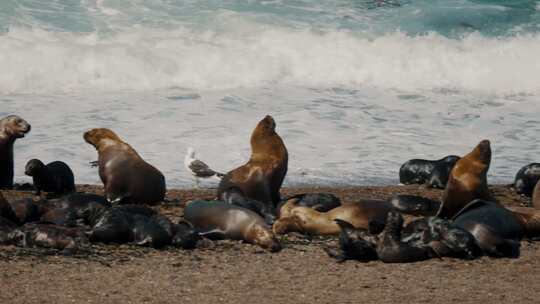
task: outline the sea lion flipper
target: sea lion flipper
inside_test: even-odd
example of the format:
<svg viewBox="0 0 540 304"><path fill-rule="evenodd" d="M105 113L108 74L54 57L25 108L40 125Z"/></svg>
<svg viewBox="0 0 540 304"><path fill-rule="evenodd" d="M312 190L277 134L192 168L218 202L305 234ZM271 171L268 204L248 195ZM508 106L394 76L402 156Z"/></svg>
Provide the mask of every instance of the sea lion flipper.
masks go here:
<svg viewBox="0 0 540 304"><path fill-rule="evenodd" d="M196 229L197 234L202 237L204 237L210 239L224 239L225 237L225 231L222 230L218 228L214 228L216 229L206 230L204 230Z"/></svg>

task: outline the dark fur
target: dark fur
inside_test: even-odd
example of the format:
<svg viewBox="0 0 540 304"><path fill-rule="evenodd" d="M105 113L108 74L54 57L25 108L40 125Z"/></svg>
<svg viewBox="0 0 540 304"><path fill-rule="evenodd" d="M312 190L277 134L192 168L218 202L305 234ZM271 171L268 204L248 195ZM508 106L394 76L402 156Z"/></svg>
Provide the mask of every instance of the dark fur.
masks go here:
<svg viewBox="0 0 540 304"><path fill-rule="evenodd" d="M399 171L400 183L407 184L425 184L430 187L444 189L447 183L449 175L454 165L459 159L459 157L454 155L450 155L438 160L413 159L406 162L401 166Z"/></svg>
<svg viewBox="0 0 540 304"><path fill-rule="evenodd" d="M514 184L513 186L518 194L527 196L531 197L534 188L540 179L540 163L531 163L521 168L517 173L515 177Z"/></svg>
<svg viewBox="0 0 540 304"><path fill-rule="evenodd" d="M31 126L23 119L15 115L10 115L0 119L0 188L5 189L10 189L13 187L14 165L14 159L13 146L16 140L16 139L24 137L26 133L30 132Z"/></svg>
<svg viewBox="0 0 540 304"><path fill-rule="evenodd" d="M32 177L34 185L36 189L36 195L39 195L43 191L55 194L63 194L73 192L75 191L75 185L73 172L68 165L60 161L55 161L46 165L37 159L33 159L27 162L25 170L25 174Z"/></svg>

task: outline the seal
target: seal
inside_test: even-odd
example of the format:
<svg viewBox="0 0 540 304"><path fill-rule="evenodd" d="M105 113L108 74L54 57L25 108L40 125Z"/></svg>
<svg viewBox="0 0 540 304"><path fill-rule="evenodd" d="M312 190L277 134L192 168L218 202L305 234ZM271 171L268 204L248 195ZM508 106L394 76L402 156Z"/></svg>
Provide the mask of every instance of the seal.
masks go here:
<svg viewBox="0 0 540 304"><path fill-rule="evenodd" d="M38 159L33 159L28 161L25 168L25 174L32 177L34 185L36 189L36 195L40 195L41 191L50 192L54 194L63 194L73 192L75 191L75 185L73 172L67 164L61 161L56 161L49 163L46 165Z"/></svg>
<svg viewBox="0 0 540 304"><path fill-rule="evenodd" d="M356 228L382 231L387 215L390 210L394 210L413 215L434 213L434 206L436 206L433 201L419 197L414 197L414 199L381 200L369 199L362 199L353 203L343 203L338 207L332 209L326 212L319 212L310 207L298 206L299 198L292 198L282 205L279 211L280 215L279 219L273 224L273 229L276 234L284 234L288 232L297 232L315 235L336 235L340 233L341 229L335 220L339 219L351 224ZM428 201L429 206L425 206Z"/></svg>
<svg viewBox="0 0 540 304"><path fill-rule="evenodd" d="M43 207L46 201L42 200L35 201L30 198L24 198L9 202L10 205L17 218L17 222L21 224L38 221L42 215L46 211Z"/></svg>
<svg viewBox="0 0 540 304"><path fill-rule="evenodd" d="M399 174L400 183L405 184L425 184L429 187L444 189L446 186L450 172L456 163L461 157L453 155L448 155L441 159L437 160L413 159L407 161L400 167Z"/></svg>
<svg viewBox="0 0 540 304"><path fill-rule="evenodd" d="M218 199L231 187L238 187L244 194L248 198L256 200L275 208L280 201L280 188L287 172L288 164L288 153L284 143L280 136L275 132L276 124L274 119L268 115L259 122L252 133L250 141L251 147L251 157L247 163L229 172L224 176L219 184L217 194Z"/></svg>
<svg viewBox="0 0 540 304"><path fill-rule="evenodd" d="M297 199L296 204L298 206L310 207L317 211L322 212L326 212L338 207L341 206L341 202L339 198L333 194L329 193L303 193L301 194L293 195L280 202L277 209L278 216L282 206L292 199Z"/></svg>
<svg viewBox="0 0 540 304"><path fill-rule="evenodd" d="M540 182L537 182L532 195L531 206L536 209L540 209Z"/></svg>
<svg viewBox="0 0 540 304"><path fill-rule="evenodd" d="M184 210L184 218L194 226L201 236L207 237L213 239L224 239L242 240L248 243L254 244L272 252L276 252L281 250L281 246L270 227L257 213L245 208L220 201L210 201L196 200L189 203Z"/></svg>
<svg viewBox="0 0 540 304"><path fill-rule="evenodd" d="M491 158L491 153L490 142L487 140L482 140L470 153L458 160L451 172L449 180L442 197L442 203L438 212L437 216L441 218L451 218L466 205L475 199L483 199L492 201L493 199L488 188L487 177L487 173L489 169Z"/></svg>
<svg viewBox="0 0 540 304"><path fill-rule="evenodd" d="M330 248L323 248L329 256L335 258L339 262L343 262L350 259L357 260L363 262L373 261L378 259L377 249L376 244L378 241L377 237L370 235L368 230L356 228L348 222L337 219L335 221L341 229L339 237L339 250L334 250Z"/></svg>
<svg viewBox="0 0 540 304"><path fill-rule="evenodd" d="M388 201L393 207L394 209L404 213L419 216L432 216L436 214L440 207L440 202L435 201L427 198L414 195L398 194L389 198Z"/></svg>
<svg viewBox="0 0 540 304"><path fill-rule="evenodd" d="M221 193L220 199L230 204L233 204L250 210L255 212L264 218L269 225L273 224L275 220L274 209L270 206L259 201L252 199L248 198L239 187L233 186L228 188L228 189Z"/></svg>
<svg viewBox="0 0 540 304"><path fill-rule="evenodd" d="M90 244L87 237L81 229L77 228L69 228L61 226L41 223L28 223L23 226L22 229L25 234L24 240L21 242L20 246L25 247L35 247L52 248L62 250L66 252L72 252L88 248Z"/></svg>
<svg viewBox="0 0 540 304"><path fill-rule="evenodd" d="M98 153L98 157L99 175L104 185L106 197L110 202L117 203L144 204L156 204L164 200L166 189L165 178L161 172L157 169L143 160L133 148L128 144L124 142L111 130L102 128L90 130L84 133L84 138L86 142L94 146Z"/></svg>
<svg viewBox="0 0 540 304"><path fill-rule="evenodd" d="M14 164L14 159L13 146L16 139L24 137L31 129L31 125L29 124L23 119L16 115L10 115L0 119L0 188L9 189L13 188Z"/></svg>
<svg viewBox="0 0 540 304"><path fill-rule="evenodd" d="M533 189L540 179L540 163L531 163L521 168L516 174L514 181L514 188L518 194L523 195L530 197L533 193Z"/></svg>
<svg viewBox="0 0 540 304"><path fill-rule="evenodd" d="M540 210L534 208L526 207L508 207L506 208L512 211L521 223L524 228L525 232L525 237L535 240L540 240Z"/></svg>
<svg viewBox="0 0 540 304"><path fill-rule="evenodd" d="M466 230L474 236L478 245L486 255L496 257L510 257L515 258L519 256L520 240L525 236L526 230L521 220L511 211L497 203L484 200L476 199L468 204L455 215L452 222L457 226Z"/></svg>
<svg viewBox="0 0 540 304"><path fill-rule="evenodd" d="M298 232L313 235L336 235L340 233L341 229L335 220L337 219L348 222L356 228L367 229L375 225L384 226L387 214L393 208L388 202L380 200L365 199L354 203L344 203L339 207L333 209L327 212L319 212L311 208L297 205L298 199L296 198L290 200L280 208L280 218L274 223L273 228L274 233L279 234L284 234L290 232Z"/></svg>
<svg viewBox="0 0 540 304"><path fill-rule="evenodd" d="M20 243L24 238L24 234L18 227L15 223L5 218L0 217L0 244L5 245L16 245Z"/></svg>

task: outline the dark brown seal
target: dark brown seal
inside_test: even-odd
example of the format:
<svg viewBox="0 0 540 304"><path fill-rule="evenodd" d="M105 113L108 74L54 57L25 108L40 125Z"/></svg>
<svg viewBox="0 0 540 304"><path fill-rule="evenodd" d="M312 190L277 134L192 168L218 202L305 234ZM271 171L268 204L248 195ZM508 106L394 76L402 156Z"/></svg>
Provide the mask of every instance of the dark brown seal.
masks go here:
<svg viewBox="0 0 540 304"><path fill-rule="evenodd" d="M532 239L536 240L540 238L540 210L534 208L524 207L506 207L511 211L512 211L524 227L526 237Z"/></svg>
<svg viewBox="0 0 540 304"><path fill-rule="evenodd" d="M14 115L10 115L0 119L0 188L5 188L10 189L13 187L14 163L13 145L16 139L24 137L31 129L31 126L24 120L18 116Z"/></svg>
<svg viewBox="0 0 540 304"><path fill-rule="evenodd" d="M143 160L135 150L128 144L122 141L115 133L108 129L100 128L93 129L84 133L84 138L86 142L93 145L98 152L99 175L104 184L106 196L109 201L115 203L148 204L154 204L163 201L165 195L166 189L165 179L162 173L157 169Z"/></svg>
<svg viewBox="0 0 540 304"><path fill-rule="evenodd" d="M209 201L197 200L189 203L184 210L184 218L193 225L200 235L210 238L221 239L231 239L240 240L257 245L272 252L279 251L282 247L263 218L254 212L245 208L219 201Z"/></svg>
<svg viewBox="0 0 540 304"><path fill-rule="evenodd" d="M276 124L273 118L268 115L258 123L251 136L251 157L247 163L227 173L221 181L218 188L218 197L221 199L223 193L232 187L238 187L247 198L253 199L262 202L275 208L280 201L280 195L279 191L286 174L288 166L288 153L282 139L275 131Z"/></svg>
<svg viewBox="0 0 540 304"><path fill-rule="evenodd" d="M61 161L56 161L49 163L46 165L38 159L33 159L28 161L25 168L25 174L32 177L34 186L36 189L36 195L40 195L41 191L49 192L55 194L63 194L73 192L75 191L75 185L73 172L67 164Z"/></svg>
<svg viewBox="0 0 540 304"><path fill-rule="evenodd" d="M443 218L451 218L467 204L476 199L493 200L488 188L487 177L487 173L489 169L491 158L491 153L490 142L487 140L482 140L470 153L458 160L451 172L449 180L442 197L442 204L436 216Z"/></svg>

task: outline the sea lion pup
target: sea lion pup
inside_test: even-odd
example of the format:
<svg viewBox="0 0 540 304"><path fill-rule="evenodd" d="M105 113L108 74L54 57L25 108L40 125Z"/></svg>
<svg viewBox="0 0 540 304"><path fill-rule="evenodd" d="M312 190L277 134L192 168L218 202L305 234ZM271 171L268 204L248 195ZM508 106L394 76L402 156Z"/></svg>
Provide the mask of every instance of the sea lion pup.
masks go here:
<svg viewBox="0 0 540 304"><path fill-rule="evenodd" d="M19 244L19 242L23 240L24 234L15 223L5 218L0 217L0 245L15 245Z"/></svg>
<svg viewBox="0 0 540 304"><path fill-rule="evenodd" d="M487 140L482 140L470 153L458 160L451 172L449 180L442 197L440 208L437 214L438 217L447 219L451 218L466 205L475 199L484 199L494 201L488 188L487 179L487 173L489 169L491 158L491 153L490 142Z"/></svg>
<svg viewBox="0 0 540 304"><path fill-rule="evenodd" d="M310 207L317 211L322 212L326 212L337 207L341 206L341 202L338 197L330 193L303 193L301 194L293 195L280 202L277 208L278 216L280 215L280 211L282 206L286 204L289 200L293 199L297 199L296 205L299 206Z"/></svg>
<svg viewBox="0 0 540 304"><path fill-rule="evenodd" d="M440 202L435 201L430 199L418 196L412 195L398 194L389 198L388 201L393 207L394 209L399 211L403 213L420 216L432 216L436 214L440 207Z"/></svg>
<svg viewBox="0 0 540 304"><path fill-rule="evenodd" d="M309 207L297 206L298 198L292 198L280 208L280 218L274 223L273 228L274 233L279 234L284 234L288 232L298 232L313 235L338 235L341 231L339 225L334 221L337 219L348 222L357 228L365 229L369 228L370 222L375 223L384 223L388 212L393 208L388 202L380 200L364 199L354 203L344 203L339 207L333 209L327 212L319 212Z"/></svg>
<svg viewBox="0 0 540 304"><path fill-rule="evenodd" d="M329 256L335 258L339 263L349 259L357 260L363 262L373 261L378 259L376 244L378 242L377 237L370 234L369 230L361 229L356 228L348 222L337 219L335 221L341 229L339 237L339 250L329 249L331 248L323 248Z"/></svg>
<svg viewBox="0 0 540 304"><path fill-rule="evenodd" d="M115 133L108 129L100 128L90 130L84 133L84 138L86 142L94 146L98 152L99 174L105 188L106 198L113 203L150 204L155 204L163 201L166 190L165 179L162 173L157 169L143 160L131 146L120 139Z"/></svg>
<svg viewBox="0 0 540 304"><path fill-rule="evenodd" d="M513 186L516 191L516 193L530 197L533 193L533 190L537 184L540 179L540 163L531 163L521 168L516 174Z"/></svg>
<svg viewBox="0 0 540 304"><path fill-rule="evenodd" d="M399 174L400 183L405 184L425 184L429 187L444 189L447 183L449 175L454 165L461 157L453 155L449 155L439 160L412 159L407 161L400 167Z"/></svg>
<svg viewBox="0 0 540 304"><path fill-rule="evenodd" d="M532 195L531 206L536 209L540 209L540 181L538 182L537 182Z"/></svg>
<svg viewBox="0 0 540 304"><path fill-rule="evenodd" d="M428 245L419 245L403 242L401 233L404 220L400 213L396 211L390 211L387 216L386 225L379 238L377 245L377 253L380 260L386 263L402 263L426 260L436 256L435 252Z"/></svg>
<svg viewBox="0 0 540 304"><path fill-rule="evenodd" d="M52 224L44 223L27 223L22 228L25 234L24 240L22 241L20 246L25 247L37 247L52 248L61 250L76 251L80 249L88 248L90 244L85 233L78 228L69 228Z"/></svg>
<svg viewBox="0 0 540 304"><path fill-rule="evenodd" d="M50 192L54 194L63 194L76 191L75 190L74 176L72 171L68 165L61 161L55 161L46 165L38 159L33 159L28 161L25 168L25 174L32 177L34 185L36 189L36 195L40 195L41 191Z"/></svg>
<svg viewBox="0 0 540 304"><path fill-rule="evenodd" d="M281 246L271 230L262 217L250 210L245 208L219 201L210 201L196 200L189 203L184 210L184 218L194 226L201 236L207 237L213 239L227 239L242 240L249 243L255 244L269 251L274 252L281 250Z"/></svg>
<svg viewBox="0 0 540 304"><path fill-rule="evenodd" d="M471 233L475 238L477 243L484 253L490 256L497 257L510 257L515 258L519 256L520 241L526 233L525 227L518 217L511 211L497 203L483 200L476 199L467 205L454 216L453 224L464 229Z"/></svg>
<svg viewBox="0 0 540 304"><path fill-rule="evenodd" d="M18 116L14 115L10 115L0 119L0 188L9 189L13 187L14 166L13 155L13 145L16 139L22 138L31 130L31 126L24 120Z"/></svg>
<svg viewBox="0 0 540 304"><path fill-rule="evenodd" d="M288 152L280 136L275 132L276 124L274 119L268 115L259 122L252 133L250 141L251 147L251 157L247 163L227 173L218 185L217 197L221 197L223 192L232 187L239 187L246 197L258 201L262 202L273 208L277 206L280 200L280 195L279 191L286 174L288 166Z"/></svg>

